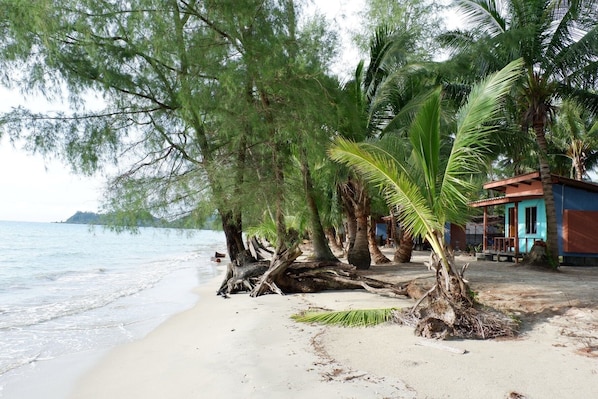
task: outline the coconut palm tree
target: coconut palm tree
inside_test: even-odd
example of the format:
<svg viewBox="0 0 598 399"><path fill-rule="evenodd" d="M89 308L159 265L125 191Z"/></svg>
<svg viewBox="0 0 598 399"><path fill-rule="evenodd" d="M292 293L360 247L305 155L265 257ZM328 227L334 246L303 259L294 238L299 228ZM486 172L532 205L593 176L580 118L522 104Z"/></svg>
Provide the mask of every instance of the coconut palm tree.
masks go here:
<svg viewBox="0 0 598 399"><path fill-rule="evenodd" d="M409 233L425 237L432 247L434 257L430 266L436 270L436 284L429 293L434 303L449 300L452 311L473 305L467 285L456 268L444 238L444 230L447 222L465 225L469 215L468 203L477 188L472 179L472 175L478 175L486 169L491 141L491 133L497 129L496 121L500 118L501 99L508 93L518 76L523 62L516 60L472 89L467 102L458 110L454 131L441 132L442 92L439 87L428 98L421 107L409 129L409 137L404 139L390 136L376 143L356 143L339 137L329 152L333 160L349 165L359 172L367 181L380 187L390 208L401 206L399 218ZM452 136L448 158L442 157L448 136ZM445 314L435 317L444 320L447 325L456 321Z"/></svg>
<svg viewBox="0 0 598 399"><path fill-rule="evenodd" d="M580 106L572 102L564 102L560 108L560 111L552 130L551 142L562 152L555 155L561 155L569 161L570 177L579 180L588 179L588 174L598 163L598 120L589 116Z"/></svg>
<svg viewBox="0 0 598 399"><path fill-rule="evenodd" d="M459 54L466 54L477 63L478 71L482 76L501 68L512 60L522 58L525 64L526 76L519 84L518 109L519 121L524 132L533 131L538 149L539 166L547 214L547 251L552 265L558 265L558 247L555 210L547 151L546 131L556 111L556 99L575 98L579 104L595 113L598 112L598 95L596 91L596 74L598 70L598 8L593 0L564 1L550 0L455 0L464 13L466 23L472 28L464 32L453 32L445 37Z"/></svg>

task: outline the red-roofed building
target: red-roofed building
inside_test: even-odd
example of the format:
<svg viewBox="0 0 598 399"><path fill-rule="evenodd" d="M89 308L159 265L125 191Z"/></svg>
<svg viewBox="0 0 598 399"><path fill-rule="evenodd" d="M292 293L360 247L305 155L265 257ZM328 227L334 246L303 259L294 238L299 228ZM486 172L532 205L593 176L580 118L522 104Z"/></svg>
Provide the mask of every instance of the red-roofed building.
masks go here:
<svg viewBox="0 0 598 399"><path fill-rule="evenodd" d="M484 220L488 218L488 207L501 206L505 207L504 236L494 238L490 243L486 236L486 226L484 230L484 253L488 256L502 256L516 259L529 252L536 241L546 241L546 214L539 171L502 180L486 183L483 188L499 195L498 196L473 202L471 206L484 209ZM557 214L557 226L559 255L564 264L598 264L598 184L552 175L553 192Z"/></svg>

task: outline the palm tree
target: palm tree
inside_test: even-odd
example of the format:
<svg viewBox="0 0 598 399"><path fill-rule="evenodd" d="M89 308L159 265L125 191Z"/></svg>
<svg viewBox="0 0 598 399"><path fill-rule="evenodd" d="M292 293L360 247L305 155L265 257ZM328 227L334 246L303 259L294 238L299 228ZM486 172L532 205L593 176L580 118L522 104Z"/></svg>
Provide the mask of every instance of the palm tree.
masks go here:
<svg viewBox="0 0 598 399"><path fill-rule="evenodd" d="M382 107L376 103L376 93L380 84L389 73L388 68L394 61L390 62L399 43L403 45L403 36L398 36L385 25L377 28L370 42L369 63L366 67L363 61L358 64L353 79L344 85L345 102L343 106L345 125L339 129L345 137L361 140L372 137L375 133L379 120L376 115ZM347 253L348 262L360 269L369 269L372 257L369 247L368 236L368 221L370 214L371 198L366 185L358 177L350 176L338 183L338 190L347 219L349 238L349 245ZM375 252L375 259L380 263L389 261L381 252L375 244L372 248Z"/></svg>
<svg viewBox="0 0 598 399"><path fill-rule="evenodd" d="M552 190L550 165L548 161L546 131L556 111L556 99L575 98L579 104L595 113L598 112L598 95L596 91L596 73L598 69L598 29L596 23L598 12L595 2L590 0L568 1L542 0L456 0L456 4L464 11L466 21L472 28L466 32L454 32L446 37L452 38L451 44L461 53L475 54L481 76L501 68L512 60L522 58L525 64L526 76L519 86L519 104L518 113L522 129L527 132L531 129L534 133L538 149L539 166L547 214L547 250L550 263L558 266L558 246L556 224L556 212Z"/></svg>
<svg viewBox="0 0 598 399"><path fill-rule="evenodd" d="M448 300L450 309L454 312L473 305L467 285L457 270L444 238L444 230L447 222L463 224L467 221L469 213L468 202L477 189L471 177L486 169L492 132L498 128L495 121L499 119L501 99L508 93L514 81L518 78L522 63L518 61L510 64L498 73L492 75L473 89L466 104L459 109L456 119L456 128L454 132L441 132L441 106L442 92L440 88L435 90L422 105L409 129L409 138L403 139L391 136L377 143L357 143L339 138L329 152L333 160L349 165L359 172L367 181L380 187L390 208L400 206L402 211L399 216L407 231L414 236L421 235L429 242L433 250L433 261L431 265L436 271L436 284L429 292L433 304ZM441 155L448 135L453 135L452 145L446 160ZM453 320L449 321L446 314L436 316L450 325L455 323L453 312Z"/></svg>
<svg viewBox="0 0 598 399"><path fill-rule="evenodd" d="M561 155L569 160L570 177L579 180L588 179L588 174L598 163L598 121L594 118L589 117L580 106L572 102L564 102L560 108L560 112L553 127L551 141L557 148L561 150Z"/></svg>

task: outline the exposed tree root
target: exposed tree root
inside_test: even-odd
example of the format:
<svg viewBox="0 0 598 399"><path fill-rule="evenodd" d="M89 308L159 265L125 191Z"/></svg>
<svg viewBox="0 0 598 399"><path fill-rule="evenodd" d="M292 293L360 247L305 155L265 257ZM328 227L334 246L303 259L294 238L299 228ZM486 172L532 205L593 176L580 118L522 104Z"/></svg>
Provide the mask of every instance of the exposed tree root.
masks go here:
<svg viewBox="0 0 598 399"><path fill-rule="evenodd" d="M441 266L439 260L432 254L428 267L436 272L436 283L416 303L410 311L396 311L394 319L397 323L414 326L416 335L428 338L439 339L444 339L448 337L456 337L472 339L486 339L500 337L511 337L517 335L518 325L511 317L476 303L470 296L470 290L464 276L468 265L463 266L460 271L456 273Z"/></svg>
<svg viewBox="0 0 598 399"><path fill-rule="evenodd" d="M300 253L295 250L291 250L274 257L271 262L252 262L239 266L234 263L229 264L225 278L217 294L225 296L239 292L250 292L252 296L257 296L272 293L312 293L330 290L363 289L376 294L394 297L417 297L421 295L421 290L414 284L399 285L393 284L367 277L357 271L354 266L338 262L294 262Z"/></svg>
<svg viewBox="0 0 598 399"><path fill-rule="evenodd" d="M394 311L393 320L401 324L413 326L416 334L426 338L443 339L450 337L458 337L472 339L486 339L500 337L511 337L517 334L518 325L515 320L501 313L475 303L471 297L469 287L463 277L467 265L457 272L448 271L440 265L439 260L432 255L428 267L435 272L436 278L432 288L426 291L414 281L404 285L393 284L367 277L353 266L338 262L295 262L301 252L295 247L275 255L270 262L251 262L238 266L234 263L229 265L226 278L217 294L225 296L238 292L250 292L251 297L272 293L280 294L291 293L312 293L329 290L364 289L369 292L390 297L408 297L418 300L410 311Z"/></svg>

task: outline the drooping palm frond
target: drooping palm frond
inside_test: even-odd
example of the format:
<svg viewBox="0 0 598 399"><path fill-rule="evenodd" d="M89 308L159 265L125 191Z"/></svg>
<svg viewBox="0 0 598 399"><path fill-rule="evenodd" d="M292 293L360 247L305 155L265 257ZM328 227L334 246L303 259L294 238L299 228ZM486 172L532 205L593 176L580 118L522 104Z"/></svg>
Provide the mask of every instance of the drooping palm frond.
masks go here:
<svg viewBox="0 0 598 399"><path fill-rule="evenodd" d="M393 206L400 205L403 210L403 227L414 236L420 235L425 236L440 227L433 213L427 198L420 186L422 171L405 161L409 156L407 149L404 145L397 145L392 153L378 143L357 143L342 139L338 139L329 151L331 158L335 161L350 165L360 172L365 180L382 189L388 204Z"/></svg>
<svg viewBox="0 0 598 399"><path fill-rule="evenodd" d="M291 316L295 321L307 323L316 323L328 325L339 325L345 327L364 327L373 326L387 322L391 320L393 312L397 310L396 308L385 308L381 309L363 309L339 311L321 312L305 312Z"/></svg>
<svg viewBox="0 0 598 399"><path fill-rule="evenodd" d="M493 36L500 34L506 30L508 22L504 17L504 9L506 6L500 1L495 1L483 0L479 1L459 0L456 3L458 7L467 19L468 21L485 26L489 34Z"/></svg>

